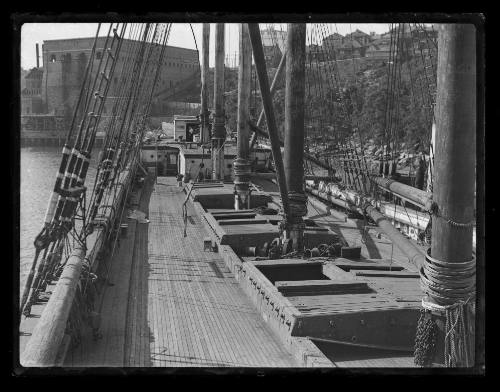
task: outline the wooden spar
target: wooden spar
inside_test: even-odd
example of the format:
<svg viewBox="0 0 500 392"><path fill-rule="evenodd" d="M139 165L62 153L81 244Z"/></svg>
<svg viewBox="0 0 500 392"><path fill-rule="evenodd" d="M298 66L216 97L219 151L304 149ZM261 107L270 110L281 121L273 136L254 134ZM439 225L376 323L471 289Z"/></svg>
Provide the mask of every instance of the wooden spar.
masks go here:
<svg viewBox="0 0 500 392"><path fill-rule="evenodd" d="M239 62L238 87L238 110L237 135L238 157L246 160L249 156L249 146L247 142L249 133L249 128L248 124L250 107L251 81L252 49L248 33L248 28L247 24L240 24L240 39Z"/></svg>
<svg viewBox="0 0 500 392"><path fill-rule="evenodd" d="M316 158L310 154L305 152L303 152L303 158L315 164L324 169L329 170L329 172L335 173L335 170L329 165L327 163L320 160ZM269 134L264 130L254 124L250 122L249 121L249 125L252 130L253 131L258 134L264 137L269 138ZM281 147L283 147L284 143L280 138L279 142Z"/></svg>
<svg viewBox="0 0 500 392"><path fill-rule="evenodd" d="M371 180L383 188L414 203L423 208L427 210L431 210L432 204L432 194L428 192L397 182L388 178L376 177L372 177Z"/></svg>
<svg viewBox="0 0 500 392"><path fill-rule="evenodd" d="M87 253L84 247L78 243L69 257L53 292L32 334L20 359L21 365L27 367L40 367L59 366L60 361L64 359L63 344L68 319L73 305L73 301L79 284L86 253L90 255L87 261L92 267L94 273L97 268L97 256L105 242L106 232L101 228L97 228L87 239L87 244L92 244ZM137 167L135 158L124 171L120 174L120 178L115 188L111 188L109 192L116 193L116 203L112 209L102 205L104 218L112 223L117 216L115 212L121 204L125 203L126 189L130 186Z"/></svg>
<svg viewBox="0 0 500 392"><path fill-rule="evenodd" d="M365 211L376 224L399 249L408 257L409 261L419 268L422 266L425 261L425 255L418 249L393 226L389 219L378 211L372 206L370 205L365 208Z"/></svg>
<svg viewBox="0 0 500 392"><path fill-rule="evenodd" d="M358 212L355 208L346 201L342 199L339 199L318 190L306 186L306 190L308 191L315 196L319 197L318 198L331 203L337 206L353 212ZM309 201L313 201L315 199L309 199Z"/></svg>
<svg viewBox="0 0 500 392"><path fill-rule="evenodd" d="M276 72L273 79L270 89L270 93L272 97L277 87L279 78L281 77L282 71L285 67L286 61L286 51L282 56ZM252 149L256 141L257 135L256 131L253 131L250 141L250 150ZM264 118L264 109L262 109L257 122L257 127L260 127Z"/></svg>
<svg viewBox="0 0 500 392"><path fill-rule="evenodd" d="M212 179L217 180L224 180L224 144L226 136L224 106L224 30L225 26L224 23L217 23L215 31L215 61L214 84L214 117L212 129Z"/></svg>
<svg viewBox="0 0 500 392"><path fill-rule="evenodd" d="M208 87L209 65L209 50L210 28L210 23L203 23L202 32L202 58L201 81L201 109L200 113L201 123L201 143L204 144L209 141L209 124L208 101Z"/></svg>
<svg viewBox="0 0 500 392"><path fill-rule="evenodd" d="M237 131L237 159L233 162L235 191L235 209L239 211L240 207L246 208L250 208L249 187L251 168L249 157L249 146L248 142L249 132L249 127L248 122L249 118L251 87L251 78L252 50L248 32L248 28L247 24L240 24L239 35L240 36L239 55L238 92L238 108Z"/></svg>
<svg viewBox="0 0 500 392"><path fill-rule="evenodd" d="M339 182L340 180L338 179L326 176L306 175L304 175L304 180L307 181L314 181L335 182ZM276 174L273 172L255 172L251 174L251 177L255 178L266 179L271 180L276 178Z"/></svg>
<svg viewBox="0 0 500 392"><path fill-rule="evenodd" d="M262 99L265 114L269 132L269 136L273 158L276 169L276 174L281 196L285 221L288 219L289 211L289 204L283 162L281 153L279 136L273 109L265 60L260 33L259 25L255 23L248 24L249 32L252 48Z"/></svg>
<svg viewBox="0 0 500 392"><path fill-rule="evenodd" d="M425 260L425 255L417 248L394 227L389 218L380 213L374 206L370 204L370 199L364 198L353 191L348 191L335 187L337 190L335 195L327 195L326 193L315 190L309 189L311 193L320 198L347 209L353 211L360 212L359 208L366 213L398 248L407 256L410 261L418 267L422 266Z"/></svg>
<svg viewBox="0 0 500 392"><path fill-rule="evenodd" d="M305 226L303 218L307 213L307 197L304 191L304 169L303 165L304 143L304 126L305 74L306 39L306 23L289 23L287 29L287 47L288 59L286 63L285 84L285 142L284 166L290 206L290 214L285 231L285 237L293 240L293 250L299 250L303 249L303 234Z"/></svg>
<svg viewBox="0 0 500 392"><path fill-rule="evenodd" d="M434 168L433 197L438 210L432 221L432 237L431 254L434 259L451 263L471 261L472 255L472 238L474 214L475 166L476 104L475 27L471 24L444 24L439 33L438 71L436 113L436 136Z"/></svg>

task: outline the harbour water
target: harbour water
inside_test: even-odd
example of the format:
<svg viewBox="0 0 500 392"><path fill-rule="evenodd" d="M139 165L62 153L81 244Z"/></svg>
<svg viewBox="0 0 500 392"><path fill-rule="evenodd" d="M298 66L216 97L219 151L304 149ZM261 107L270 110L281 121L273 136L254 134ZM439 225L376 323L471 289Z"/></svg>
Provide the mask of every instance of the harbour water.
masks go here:
<svg viewBox="0 0 500 392"><path fill-rule="evenodd" d="M62 148L56 147L28 147L21 148L20 177L20 288L22 290L25 280L30 268L35 252L33 242L36 236L40 231L43 225L43 221L49 197L54 185L56 173L60 164ZM95 162L92 162L89 168L89 172L86 183L88 187L93 185L95 174Z"/></svg>

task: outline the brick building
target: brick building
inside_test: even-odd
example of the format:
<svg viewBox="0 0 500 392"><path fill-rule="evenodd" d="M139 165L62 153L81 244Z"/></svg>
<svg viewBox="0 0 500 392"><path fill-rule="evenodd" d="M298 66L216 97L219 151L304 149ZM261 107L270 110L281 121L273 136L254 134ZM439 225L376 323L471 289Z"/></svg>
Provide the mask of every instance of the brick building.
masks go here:
<svg viewBox="0 0 500 392"><path fill-rule="evenodd" d="M44 106L44 112L51 115L67 117L72 115L80 90L83 80L87 63L93 46L94 37L86 38L51 40L44 41L42 49L44 69L41 91L41 96ZM158 92L167 90L184 82L191 81L199 72L199 65L198 54L196 50L177 47L166 46L161 72L156 88ZM137 47L137 41L124 40L121 49L115 69L103 114L104 115L111 113L114 101L118 98L116 93L126 77L121 73L125 64L129 64ZM99 37L97 41L93 67L96 69L105 49L106 37Z"/></svg>

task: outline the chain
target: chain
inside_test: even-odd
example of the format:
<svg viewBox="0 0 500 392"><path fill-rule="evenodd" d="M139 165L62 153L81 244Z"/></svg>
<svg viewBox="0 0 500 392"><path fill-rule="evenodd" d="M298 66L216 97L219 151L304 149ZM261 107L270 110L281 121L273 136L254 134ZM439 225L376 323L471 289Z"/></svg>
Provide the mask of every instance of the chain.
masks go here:
<svg viewBox="0 0 500 392"><path fill-rule="evenodd" d="M473 227L475 223L476 222L472 221L465 223L458 222L454 221L450 218L446 217L442 215L435 215L439 217L440 217L446 221L449 224L454 227L459 228L464 228L462 229Z"/></svg>

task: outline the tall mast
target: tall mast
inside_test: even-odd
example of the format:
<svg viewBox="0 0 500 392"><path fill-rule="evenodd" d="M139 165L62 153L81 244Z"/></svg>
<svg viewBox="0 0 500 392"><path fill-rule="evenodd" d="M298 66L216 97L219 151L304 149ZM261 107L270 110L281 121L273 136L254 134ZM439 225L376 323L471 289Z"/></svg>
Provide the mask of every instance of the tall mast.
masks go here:
<svg viewBox="0 0 500 392"><path fill-rule="evenodd" d="M224 31L225 25L217 22L215 30L215 62L214 85L214 116L212 130L212 179L217 180L224 180L224 144L226 136L225 124L224 103Z"/></svg>
<svg viewBox="0 0 500 392"><path fill-rule="evenodd" d="M304 112L305 78L306 34L306 24L288 24L287 41L287 49L285 97L285 140L284 167L290 207L290 215L285 230L285 237L293 240L293 249L298 250L303 248L303 233L305 225L302 217L307 214L307 197L304 191L304 170L303 165L304 143Z"/></svg>
<svg viewBox="0 0 500 392"><path fill-rule="evenodd" d="M202 30L202 58L201 81L201 110L200 114L201 124L201 143L204 144L209 141L209 124L208 101L208 86L209 64L209 50L210 28L210 23L203 23Z"/></svg>
<svg viewBox="0 0 500 392"><path fill-rule="evenodd" d="M475 27L471 24L442 24L439 32L438 51L435 154L434 163L432 234L431 250L423 269L422 281L424 291L427 295L423 302L424 309L428 311L437 328L437 353L433 362L444 362L446 366L471 366L473 362L474 348L475 260L473 256L474 194L475 185L476 111L476 62Z"/></svg>
<svg viewBox="0 0 500 392"><path fill-rule="evenodd" d="M234 162L233 166L234 170L235 198L235 209L246 208L250 208L249 191L250 170L249 153L249 112L250 106L251 84L252 49L247 24L240 24L239 33L239 62L238 85L238 110L237 133L237 148L238 146L237 158Z"/></svg>
<svg viewBox="0 0 500 392"><path fill-rule="evenodd" d="M475 26L460 24L446 24L441 29L439 38L437 110L436 117L435 174L433 192L433 199L438 208L437 215L433 215L432 230L432 258L451 263L469 262L472 257L472 241L474 214L475 169L476 101Z"/></svg>

